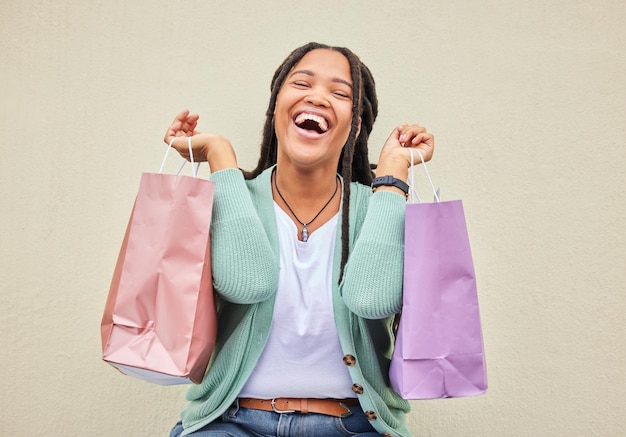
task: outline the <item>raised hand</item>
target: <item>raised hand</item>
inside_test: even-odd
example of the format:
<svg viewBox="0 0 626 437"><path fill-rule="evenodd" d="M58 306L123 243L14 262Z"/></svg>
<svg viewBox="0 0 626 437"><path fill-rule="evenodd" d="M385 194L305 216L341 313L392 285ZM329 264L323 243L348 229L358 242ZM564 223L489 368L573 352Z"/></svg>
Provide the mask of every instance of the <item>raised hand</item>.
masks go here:
<svg viewBox="0 0 626 437"><path fill-rule="evenodd" d="M199 114L190 114L190 110L184 110L176 116L170 126L167 130L164 139L165 143L170 144L184 158L190 160L190 156L187 138L191 138L193 157L195 162L199 162L208 161L210 167L212 172L227 168L237 168L237 162L234 150L229 140L221 135L204 133L200 132L196 129L199 118Z"/></svg>
<svg viewBox="0 0 626 437"><path fill-rule="evenodd" d="M432 158L434 150L434 136L427 131L423 126L403 124L393 130L382 148L376 172L378 176L386 175L390 175L406 181L408 169L411 165L411 155L408 149L411 148L419 150L422 154L426 162ZM415 153L415 162L412 164L419 164L421 161Z"/></svg>

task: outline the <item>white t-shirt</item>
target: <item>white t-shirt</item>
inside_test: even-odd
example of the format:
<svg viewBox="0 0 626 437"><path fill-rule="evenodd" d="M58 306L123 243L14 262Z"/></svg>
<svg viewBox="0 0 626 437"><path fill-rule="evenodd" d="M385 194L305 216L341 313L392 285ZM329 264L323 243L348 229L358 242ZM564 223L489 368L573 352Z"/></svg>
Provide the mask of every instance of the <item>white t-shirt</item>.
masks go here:
<svg viewBox="0 0 626 437"><path fill-rule="evenodd" d="M332 268L336 236L338 214L310 235L307 243L297 240L298 231L292 219L275 203L280 251L280 268L279 284L274 311L274 317L267 344L251 376L240 393L240 397L268 399L279 397L316 398L346 398L355 396L348 371L344 363L333 314L332 293Z"/></svg>

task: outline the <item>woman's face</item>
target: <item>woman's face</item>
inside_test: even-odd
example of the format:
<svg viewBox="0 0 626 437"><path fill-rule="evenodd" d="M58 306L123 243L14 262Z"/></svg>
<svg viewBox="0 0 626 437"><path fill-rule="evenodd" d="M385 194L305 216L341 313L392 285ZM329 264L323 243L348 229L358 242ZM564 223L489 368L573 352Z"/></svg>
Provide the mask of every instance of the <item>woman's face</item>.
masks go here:
<svg viewBox="0 0 626 437"><path fill-rule="evenodd" d="M349 63L346 57L339 52L326 49L316 49L307 53L291 70L277 96L275 111L275 131L278 141L278 163L288 162L301 167L313 168L320 165L324 165L336 170L341 151L349 135L352 118L352 101L353 89Z"/></svg>

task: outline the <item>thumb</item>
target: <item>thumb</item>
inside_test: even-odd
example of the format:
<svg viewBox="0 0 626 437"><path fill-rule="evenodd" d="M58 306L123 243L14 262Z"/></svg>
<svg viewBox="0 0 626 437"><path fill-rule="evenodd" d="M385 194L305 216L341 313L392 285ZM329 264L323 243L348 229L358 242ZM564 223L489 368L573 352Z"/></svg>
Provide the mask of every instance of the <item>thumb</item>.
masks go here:
<svg viewBox="0 0 626 437"><path fill-rule="evenodd" d="M383 149L394 147L401 146L400 139L401 133L404 126L405 125L401 125L401 126L394 128L385 142L383 146Z"/></svg>

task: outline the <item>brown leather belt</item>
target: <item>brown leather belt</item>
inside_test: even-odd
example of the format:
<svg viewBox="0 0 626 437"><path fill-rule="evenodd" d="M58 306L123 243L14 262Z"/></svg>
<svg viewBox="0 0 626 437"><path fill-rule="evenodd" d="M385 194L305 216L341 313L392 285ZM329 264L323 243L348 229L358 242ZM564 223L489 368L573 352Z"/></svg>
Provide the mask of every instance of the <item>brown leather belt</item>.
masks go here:
<svg viewBox="0 0 626 437"><path fill-rule="evenodd" d="M289 413L298 412L303 414L310 413L315 413L338 417L342 417L350 412L349 406L355 406L359 404L359 400L355 398L343 399L327 399L305 398L285 398L265 399L239 398L238 401L240 407L280 413Z"/></svg>

